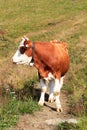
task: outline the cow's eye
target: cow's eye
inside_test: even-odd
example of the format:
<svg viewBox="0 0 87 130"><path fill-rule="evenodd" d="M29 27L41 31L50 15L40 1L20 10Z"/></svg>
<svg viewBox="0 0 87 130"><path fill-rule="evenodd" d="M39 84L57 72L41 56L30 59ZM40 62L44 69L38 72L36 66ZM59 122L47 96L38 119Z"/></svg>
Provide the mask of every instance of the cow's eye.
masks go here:
<svg viewBox="0 0 87 130"><path fill-rule="evenodd" d="M23 54L25 53L23 52L25 52L27 48L23 46L21 47L20 48L20 53Z"/></svg>

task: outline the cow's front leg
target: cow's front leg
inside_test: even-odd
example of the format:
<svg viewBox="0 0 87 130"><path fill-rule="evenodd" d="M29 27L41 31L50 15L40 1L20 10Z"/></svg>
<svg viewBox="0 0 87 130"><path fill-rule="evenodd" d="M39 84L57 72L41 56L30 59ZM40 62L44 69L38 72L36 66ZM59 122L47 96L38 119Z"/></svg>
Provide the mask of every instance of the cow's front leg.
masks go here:
<svg viewBox="0 0 87 130"><path fill-rule="evenodd" d="M47 82L43 79L40 79L41 90L41 94L40 99L38 103L39 105L43 106L44 105L45 97L45 93L47 88L46 83Z"/></svg>
<svg viewBox="0 0 87 130"><path fill-rule="evenodd" d="M60 90L62 86L63 82L63 78L60 78L60 81L59 79L55 79L54 93L56 106L56 110L59 112L63 111L62 110L61 104L60 101Z"/></svg>

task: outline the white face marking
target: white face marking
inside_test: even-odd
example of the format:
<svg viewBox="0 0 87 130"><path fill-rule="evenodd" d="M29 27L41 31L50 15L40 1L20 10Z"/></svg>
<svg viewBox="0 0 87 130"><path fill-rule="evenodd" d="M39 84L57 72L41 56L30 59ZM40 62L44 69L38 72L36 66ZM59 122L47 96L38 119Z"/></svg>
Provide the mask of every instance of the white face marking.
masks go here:
<svg viewBox="0 0 87 130"><path fill-rule="evenodd" d="M13 61L13 63L20 64L29 65L29 64L31 61L32 57L29 57L25 54L21 54L20 49L21 46L24 46L24 41L27 39L23 38L22 37L22 41L21 41L19 46L18 49L14 55L12 59Z"/></svg>
<svg viewBox="0 0 87 130"><path fill-rule="evenodd" d="M18 49L12 59L14 63L19 64L29 65L30 61L31 61L32 57L28 57L27 55L23 54L22 55Z"/></svg>
<svg viewBox="0 0 87 130"><path fill-rule="evenodd" d="M22 38L22 40L19 45L19 47L24 46L24 43L26 39Z"/></svg>

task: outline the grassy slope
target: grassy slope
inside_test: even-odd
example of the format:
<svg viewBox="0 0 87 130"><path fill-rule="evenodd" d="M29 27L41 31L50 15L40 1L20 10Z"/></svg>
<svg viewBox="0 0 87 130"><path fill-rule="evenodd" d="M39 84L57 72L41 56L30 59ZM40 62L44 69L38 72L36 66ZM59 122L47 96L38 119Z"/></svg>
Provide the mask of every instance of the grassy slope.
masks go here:
<svg viewBox="0 0 87 130"><path fill-rule="evenodd" d="M25 81L26 79L30 78L35 74L36 70L30 69L28 68L30 67L20 66L16 66L12 65L11 60L11 58L15 51L21 38L23 35L27 35L33 41L49 41L53 39L61 40L66 41L69 43L69 50L71 61L71 66L66 78L67 78L65 88L67 88L69 92L73 94L73 98L75 103L77 103L80 98L81 98L83 94L85 95L87 94L86 90L87 86L87 28L87 0L49 0L51 1L45 0L13 0L4 0L0 0L0 86L4 86L5 87L9 85L7 84L11 84L15 87L21 87ZM2 34L2 30L4 33L6 34Z"/></svg>

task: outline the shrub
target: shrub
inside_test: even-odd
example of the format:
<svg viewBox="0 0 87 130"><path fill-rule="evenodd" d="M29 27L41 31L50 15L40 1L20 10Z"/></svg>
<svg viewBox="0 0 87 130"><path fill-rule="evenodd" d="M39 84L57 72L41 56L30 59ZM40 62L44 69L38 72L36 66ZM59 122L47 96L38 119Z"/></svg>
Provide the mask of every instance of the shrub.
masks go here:
<svg viewBox="0 0 87 130"><path fill-rule="evenodd" d="M76 124L66 122L62 122L64 123L60 123L57 127L57 130L79 130L79 126Z"/></svg>

